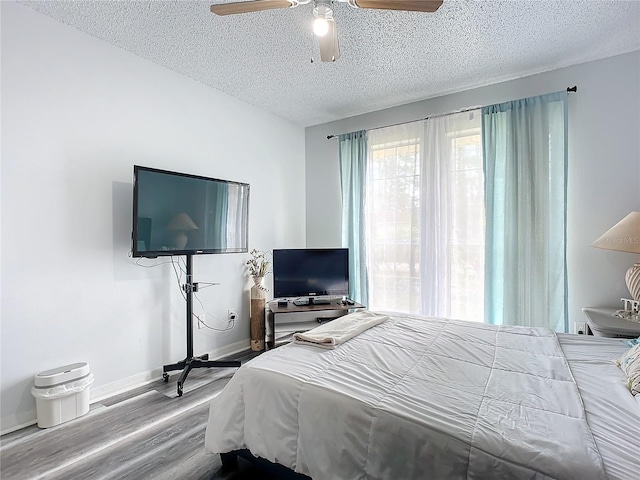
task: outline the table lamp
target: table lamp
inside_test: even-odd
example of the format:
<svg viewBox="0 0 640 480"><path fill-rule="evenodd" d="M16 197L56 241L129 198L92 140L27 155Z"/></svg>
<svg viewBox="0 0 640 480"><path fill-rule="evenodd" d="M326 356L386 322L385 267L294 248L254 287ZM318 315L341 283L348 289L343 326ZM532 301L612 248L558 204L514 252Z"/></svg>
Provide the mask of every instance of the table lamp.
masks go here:
<svg viewBox="0 0 640 480"><path fill-rule="evenodd" d="M599 248L616 251L640 254L640 212L635 211L630 213L602 235L602 236L591 245ZM625 277L626 283L633 300L640 301L640 263L636 263L628 269Z"/></svg>
<svg viewBox="0 0 640 480"><path fill-rule="evenodd" d="M188 238L187 231L195 230L199 228L187 213L179 213L173 216L166 228L169 230L176 232L174 239L174 247L178 250L183 250L187 244Z"/></svg>

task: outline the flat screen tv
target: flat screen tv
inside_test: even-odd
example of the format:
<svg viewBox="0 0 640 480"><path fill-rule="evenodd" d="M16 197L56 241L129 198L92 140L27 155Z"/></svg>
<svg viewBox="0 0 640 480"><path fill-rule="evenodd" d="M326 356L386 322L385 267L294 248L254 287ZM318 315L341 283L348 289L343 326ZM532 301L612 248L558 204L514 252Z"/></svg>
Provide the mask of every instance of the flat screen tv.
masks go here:
<svg viewBox="0 0 640 480"><path fill-rule="evenodd" d="M273 249L273 268L274 298L301 297L332 296L349 295L349 256L347 248L336 248L332 249Z"/></svg>
<svg viewBox="0 0 640 480"><path fill-rule="evenodd" d="M249 184L150 168L135 165L134 170L132 250L134 257L150 257L180 255L231 253L242 253L248 251L248 222Z"/></svg>

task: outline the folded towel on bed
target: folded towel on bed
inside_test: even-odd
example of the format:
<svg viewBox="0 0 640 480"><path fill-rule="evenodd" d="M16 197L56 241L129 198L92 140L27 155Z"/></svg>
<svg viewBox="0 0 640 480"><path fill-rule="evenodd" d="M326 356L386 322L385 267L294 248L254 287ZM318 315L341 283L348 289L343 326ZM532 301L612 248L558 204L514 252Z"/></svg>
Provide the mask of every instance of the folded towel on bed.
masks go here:
<svg viewBox="0 0 640 480"><path fill-rule="evenodd" d="M366 330L387 320L388 316L375 313L365 310L359 310L355 312L338 318L330 322L303 333L294 333L294 343L315 346L328 349L333 349L338 345L358 335Z"/></svg>

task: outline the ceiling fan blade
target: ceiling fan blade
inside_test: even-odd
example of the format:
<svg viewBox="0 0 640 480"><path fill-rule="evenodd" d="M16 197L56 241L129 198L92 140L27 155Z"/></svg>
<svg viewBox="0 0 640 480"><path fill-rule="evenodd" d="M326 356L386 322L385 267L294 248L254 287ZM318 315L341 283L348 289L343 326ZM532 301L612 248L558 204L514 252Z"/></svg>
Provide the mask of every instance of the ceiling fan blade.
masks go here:
<svg viewBox="0 0 640 480"><path fill-rule="evenodd" d="M440 7L444 0L362 0L350 0L350 3L353 4L357 7L365 9L380 9L425 12L435 12Z"/></svg>
<svg viewBox="0 0 640 480"><path fill-rule="evenodd" d="M328 19L329 29L325 36L319 37L320 56L322 62L335 62L340 57L340 53L338 39L337 30L334 19Z"/></svg>
<svg viewBox="0 0 640 480"><path fill-rule="evenodd" d="M294 6L294 2L287 0L255 0L249 1L210 5L210 11L217 15L222 15L237 14L261 11L273 9L289 8Z"/></svg>

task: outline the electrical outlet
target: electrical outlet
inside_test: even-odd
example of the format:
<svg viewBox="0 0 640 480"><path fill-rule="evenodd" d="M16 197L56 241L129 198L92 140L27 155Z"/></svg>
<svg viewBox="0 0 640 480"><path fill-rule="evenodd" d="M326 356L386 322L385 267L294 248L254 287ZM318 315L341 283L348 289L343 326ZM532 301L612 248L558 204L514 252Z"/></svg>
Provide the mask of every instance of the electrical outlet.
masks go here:
<svg viewBox="0 0 640 480"><path fill-rule="evenodd" d="M577 334L586 334L586 326L585 322L574 322L574 333Z"/></svg>
<svg viewBox="0 0 640 480"><path fill-rule="evenodd" d="M197 315L197 325L198 329L201 329L203 327L205 320L205 314L199 314L201 315Z"/></svg>
<svg viewBox="0 0 640 480"><path fill-rule="evenodd" d="M231 322L235 321L237 319L237 315L235 311L236 310L229 309L228 312L228 321Z"/></svg>

